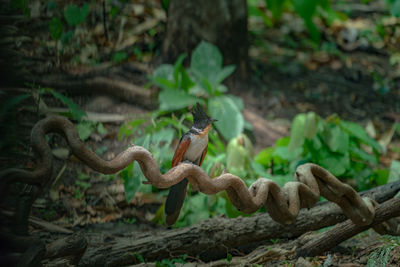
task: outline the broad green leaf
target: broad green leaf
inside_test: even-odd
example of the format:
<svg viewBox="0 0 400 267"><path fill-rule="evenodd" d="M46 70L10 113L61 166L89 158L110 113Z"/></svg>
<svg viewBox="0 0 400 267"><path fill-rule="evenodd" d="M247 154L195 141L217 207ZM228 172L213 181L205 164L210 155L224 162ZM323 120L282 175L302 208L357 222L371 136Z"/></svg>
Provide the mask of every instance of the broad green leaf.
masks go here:
<svg viewBox="0 0 400 267"><path fill-rule="evenodd" d="M93 130L92 123L88 122L82 122L78 124L77 123L76 128L77 130L80 138L83 142L84 141L88 138L89 138Z"/></svg>
<svg viewBox="0 0 400 267"><path fill-rule="evenodd" d="M61 37L63 29L63 26L61 20L57 17L53 17L49 23L49 30L51 37L55 40L59 40Z"/></svg>
<svg viewBox="0 0 400 267"><path fill-rule="evenodd" d="M222 82L224 80L230 75L233 73L236 67L235 65L230 65L223 67L217 74L217 75L215 83L218 84Z"/></svg>
<svg viewBox="0 0 400 267"><path fill-rule="evenodd" d="M208 42L202 41L194 50L191 57L191 61L190 70L196 75L198 79L207 79L209 83L213 86L217 84L218 75L221 70L222 66L222 56L220 52L216 46Z"/></svg>
<svg viewBox="0 0 400 267"><path fill-rule="evenodd" d="M272 155L274 151L274 149L273 147L269 147L262 150L256 155L255 160L256 162L265 166L269 166L271 163L272 159Z"/></svg>
<svg viewBox="0 0 400 267"><path fill-rule="evenodd" d="M81 7L83 8L79 8L77 5L73 4L67 6L64 12L64 15L67 22L70 26L76 26L82 23L86 18L89 12L89 5L90 4L86 3Z"/></svg>
<svg viewBox="0 0 400 267"><path fill-rule="evenodd" d="M373 172L372 176L378 186L383 185L387 183L389 178L389 171L386 169L378 169Z"/></svg>
<svg viewBox="0 0 400 267"><path fill-rule="evenodd" d="M232 99L232 100L235 104L239 110L243 110L244 106L243 101L241 98L230 94L226 94L225 96L226 96Z"/></svg>
<svg viewBox="0 0 400 267"><path fill-rule="evenodd" d="M302 147L298 147L293 150L290 150L288 146L280 146L282 147L277 146L274 152L274 156L277 156L284 160L290 161L294 160L299 157L302 153L303 151ZM275 158L274 159L275 161Z"/></svg>
<svg viewBox="0 0 400 267"><path fill-rule="evenodd" d="M158 100L160 104L160 110L167 111L177 110L182 108L186 108L188 106L196 104L197 102L201 103L205 102L204 101L196 97L191 95L184 91L179 89L175 90L176 89L164 89L159 93Z"/></svg>
<svg viewBox="0 0 400 267"><path fill-rule="evenodd" d="M169 64L162 64L154 71L153 76L154 77L159 78L163 78L173 83L174 81L174 66L173 66Z"/></svg>
<svg viewBox="0 0 400 267"><path fill-rule="evenodd" d="M336 152L344 154L345 153L349 150L349 135L338 126L337 125L327 124L324 129L322 133L322 136L324 140L332 152Z"/></svg>
<svg viewBox="0 0 400 267"><path fill-rule="evenodd" d="M293 5L295 10L299 16L303 18L305 25L307 28L313 41L317 43L319 42L321 37L319 31L316 26L312 20L314 13L315 13L318 2L318 0L292 0Z"/></svg>
<svg viewBox="0 0 400 267"><path fill-rule="evenodd" d="M302 146L305 140L305 132L306 118L306 114L298 114L293 120L290 131L290 136L289 151L293 151L297 149Z"/></svg>
<svg viewBox="0 0 400 267"><path fill-rule="evenodd" d="M350 158L348 154L348 153L344 155L339 155L331 153L326 153L326 155L325 156L320 158L319 163L322 167L324 167L331 172L334 176L339 176L343 175L346 171L346 170L350 168Z"/></svg>
<svg viewBox="0 0 400 267"><path fill-rule="evenodd" d="M58 7L57 3L53 0L49 1L47 5L47 9L48 11L52 11L58 9Z"/></svg>
<svg viewBox="0 0 400 267"><path fill-rule="evenodd" d="M376 157L366 152L362 149L357 147L358 146L351 146L350 151L351 154L355 156L364 161L370 162L372 164L377 164L378 162Z"/></svg>
<svg viewBox="0 0 400 267"><path fill-rule="evenodd" d="M297 14L303 18L311 18L314 14L315 13L318 2L318 0L292 0L293 5Z"/></svg>
<svg viewBox="0 0 400 267"><path fill-rule="evenodd" d="M64 12L64 15L67 22L70 26L75 26L79 24L80 20L80 9L77 5L73 4L67 6Z"/></svg>
<svg viewBox="0 0 400 267"><path fill-rule="evenodd" d="M400 17L400 0L386 0L387 3L390 11L390 14L395 17Z"/></svg>
<svg viewBox="0 0 400 267"><path fill-rule="evenodd" d="M210 116L218 120L215 125L218 130L226 141L236 137L243 131L244 125L244 119L242 114L239 109L231 98L226 96L221 96L217 97L212 97L209 101L208 109Z"/></svg>
<svg viewBox="0 0 400 267"><path fill-rule="evenodd" d="M340 124L340 126L349 133L357 138L364 143L369 145L376 151L380 153L383 151L381 146L375 140L368 136L367 132L362 127L355 123L347 121L342 121L341 119Z"/></svg>
<svg viewBox="0 0 400 267"><path fill-rule="evenodd" d="M98 123L97 126L97 132L102 135L106 135L108 131L107 130L102 123Z"/></svg>
<svg viewBox="0 0 400 267"><path fill-rule="evenodd" d="M80 10L80 23L83 23L89 13L89 3L84 3L81 9Z"/></svg>
<svg viewBox="0 0 400 267"><path fill-rule="evenodd" d="M400 179L400 161L394 160L393 160L390 167L390 172L388 182L392 182L396 181Z"/></svg>

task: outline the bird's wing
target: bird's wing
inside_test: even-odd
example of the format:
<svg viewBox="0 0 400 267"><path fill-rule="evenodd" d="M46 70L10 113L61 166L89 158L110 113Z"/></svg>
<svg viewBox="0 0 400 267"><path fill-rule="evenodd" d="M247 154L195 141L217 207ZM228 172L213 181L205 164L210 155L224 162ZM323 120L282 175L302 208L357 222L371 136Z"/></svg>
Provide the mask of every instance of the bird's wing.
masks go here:
<svg viewBox="0 0 400 267"><path fill-rule="evenodd" d="M208 147L208 142L207 144L204 150L203 150L199 165L200 166L201 166L204 159L207 153Z"/></svg>
<svg viewBox="0 0 400 267"><path fill-rule="evenodd" d="M176 150L172 160L171 168L172 168L178 165L183 159L184 155L188 148L191 142L191 141L190 137L184 135L181 139L179 144Z"/></svg>

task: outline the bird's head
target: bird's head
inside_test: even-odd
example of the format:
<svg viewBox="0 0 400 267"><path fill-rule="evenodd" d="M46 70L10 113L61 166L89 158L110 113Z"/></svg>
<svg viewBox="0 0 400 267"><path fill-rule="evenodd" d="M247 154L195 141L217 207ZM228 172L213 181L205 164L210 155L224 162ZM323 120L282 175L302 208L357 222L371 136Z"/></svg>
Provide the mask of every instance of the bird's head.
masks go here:
<svg viewBox="0 0 400 267"><path fill-rule="evenodd" d="M207 134L210 128L212 123L218 120L215 119L210 117L204 112L199 103L197 103L195 107L192 111L193 116L194 120L194 125L192 126L203 132L205 129L206 131Z"/></svg>

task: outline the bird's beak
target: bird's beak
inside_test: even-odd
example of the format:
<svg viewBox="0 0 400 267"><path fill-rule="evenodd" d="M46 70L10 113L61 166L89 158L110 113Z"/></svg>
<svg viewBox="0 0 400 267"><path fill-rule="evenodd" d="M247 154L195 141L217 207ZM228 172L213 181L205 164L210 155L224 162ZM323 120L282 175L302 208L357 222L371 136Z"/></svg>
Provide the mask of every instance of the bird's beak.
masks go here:
<svg viewBox="0 0 400 267"><path fill-rule="evenodd" d="M213 122L217 122L219 120L212 118L211 119L212 124Z"/></svg>

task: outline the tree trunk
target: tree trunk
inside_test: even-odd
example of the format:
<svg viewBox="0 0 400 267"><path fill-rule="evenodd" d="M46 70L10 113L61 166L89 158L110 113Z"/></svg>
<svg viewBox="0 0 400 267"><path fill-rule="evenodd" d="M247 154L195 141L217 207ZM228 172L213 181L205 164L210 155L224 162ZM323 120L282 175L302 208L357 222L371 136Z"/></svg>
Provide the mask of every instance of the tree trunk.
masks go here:
<svg viewBox="0 0 400 267"><path fill-rule="evenodd" d="M180 54L185 53L190 56L192 51L200 41L204 40L214 44L218 47L222 54L224 59L224 64L236 64L236 69L235 76L239 79L245 79L247 75L248 45L247 36L247 5L246 0L218 0L220 1L208 0L199 1L191 0L172 0L168 12L167 30L164 40L162 51L163 60L170 63L174 62Z"/></svg>

